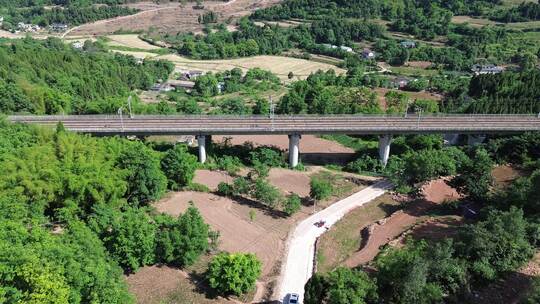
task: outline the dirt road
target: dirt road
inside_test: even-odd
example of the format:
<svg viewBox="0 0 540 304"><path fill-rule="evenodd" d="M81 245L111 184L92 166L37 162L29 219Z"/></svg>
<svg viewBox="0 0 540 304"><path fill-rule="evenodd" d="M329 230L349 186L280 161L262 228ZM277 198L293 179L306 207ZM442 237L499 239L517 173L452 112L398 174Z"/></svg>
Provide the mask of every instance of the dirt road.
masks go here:
<svg viewBox="0 0 540 304"><path fill-rule="evenodd" d="M275 295L279 300L288 301L287 295L291 293L296 293L300 295L300 299L303 300L304 286L307 281L311 276L313 271L313 263L315 252L315 242L318 237L326 231L328 227L332 226L348 212L370 201L383 194L392 187L388 181L381 181L334 204L302 221L295 229L287 241L287 256L281 270L281 274L276 288ZM314 224L321 220L325 221L325 227L318 228Z"/></svg>

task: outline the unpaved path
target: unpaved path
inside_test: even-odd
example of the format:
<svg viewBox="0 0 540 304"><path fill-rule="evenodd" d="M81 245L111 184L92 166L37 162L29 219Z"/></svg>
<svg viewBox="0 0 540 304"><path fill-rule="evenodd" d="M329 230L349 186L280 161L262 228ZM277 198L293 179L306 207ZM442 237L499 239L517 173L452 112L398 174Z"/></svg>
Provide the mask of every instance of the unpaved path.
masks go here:
<svg viewBox="0 0 540 304"><path fill-rule="evenodd" d="M287 255L281 270L281 276L278 282L275 295L280 300L286 301L288 293L296 293L300 295L301 301L303 298L305 284L311 276L313 271L313 262L315 254L315 242L318 237L326 231L326 228L332 226L348 212L355 208L360 206L383 194L392 187L388 181L381 181L354 194L309 217L301 222L295 229L287 241ZM326 222L325 227L318 228L313 224L323 219Z"/></svg>

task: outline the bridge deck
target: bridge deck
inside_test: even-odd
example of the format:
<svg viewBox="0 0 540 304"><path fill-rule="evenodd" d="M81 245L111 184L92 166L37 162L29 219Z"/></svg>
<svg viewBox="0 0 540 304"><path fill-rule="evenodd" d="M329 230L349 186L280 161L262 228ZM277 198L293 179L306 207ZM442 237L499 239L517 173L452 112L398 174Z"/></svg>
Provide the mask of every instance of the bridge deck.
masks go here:
<svg viewBox="0 0 540 304"><path fill-rule="evenodd" d="M406 116L376 115L294 116L275 116L272 120L267 116L162 116L139 115L130 119L126 114L121 118L117 115L83 115L79 116L9 116L8 120L15 122L32 123L53 127L59 122L63 123L66 129L73 131L103 135L121 134L130 135L230 135L253 134L404 134L433 133L474 133L478 134L495 133L511 133L529 131L540 131L540 118L535 115L432 115L426 116L410 115Z"/></svg>

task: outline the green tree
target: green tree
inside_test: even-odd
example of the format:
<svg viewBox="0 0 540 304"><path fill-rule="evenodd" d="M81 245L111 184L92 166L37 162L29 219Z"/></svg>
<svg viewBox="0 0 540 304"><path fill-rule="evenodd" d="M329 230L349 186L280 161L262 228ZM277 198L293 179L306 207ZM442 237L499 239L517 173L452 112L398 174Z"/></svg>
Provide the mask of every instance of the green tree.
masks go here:
<svg viewBox="0 0 540 304"><path fill-rule="evenodd" d="M365 272L353 270L346 268L339 268L329 274L328 279L329 283L328 294L329 298L328 303L331 304L345 303L358 304L362 304L372 302L378 298L376 285L368 276Z"/></svg>
<svg viewBox="0 0 540 304"><path fill-rule="evenodd" d="M172 149L168 150L161 161L161 167L165 175L169 181L169 187L174 190L190 184L194 177L198 164L197 157L189 153L185 145L177 145Z"/></svg>
<svg viewBox="0 0 540 304"><path fill-rule="evenodd" d="M283 201L283 208L284 212L288 214L289 216L292 215L297 212L301 209L301 199L297 194L293 193L288 196L286 200Z"/></svg>
<svg viewBox="0 0 540 304"><path fill-rule="evenodd" d="M253 107L253 114L262 115L268 115L270 112L270 104L267 100L262 98L258 98L256 101L254 106Z"/></svg>
<svg viewBox="0 0 540 304"><path fill-rule="evenodd" d="M333 186L330 182L317 177L312 177L310 183L310 197L316 201L320 201L328 198L332 195L334 190Z"/></svg>
<svg viewBox="0 0 540 304"><path fill-rule="evenodd" d="M190 206L184 214L175 219L165 215L161 215L155 218L158 227L156 239L156 255L158 260L178 266L188 266L194 263L199 257L203 253L209 248L209 227L204 221L197 208Z"/></svg>
<svg viewBox="0 0 540 304"><path fill-rule="evenodd" d="M100 223L97 225L103 241L108 250L118 263L123 267L131 271L137 271L140 266L148 265L154 263L155 259L155 249L156 227L150 218L143 209L129 208L123 212L113 211L112 213L105 210L105 212L100 219Z"/></svg>
<svg viewBox="0 0 540 304"><path fill-rule="evenodd" d="M527 223L523 216L523 211L513 207L507 212L495 210L489 212L486 219L474 225L467 225L460 233L458 248L457 253L472 264L470 269L476 279L480 281L487 280L493 280L498 277L502 273L514 270L521 266L530 259L533 253L533 249L531 245L528 241L527 230Z"/></svg>
<svg viewBox="0 0 540 304"><path fill-rule="evenodd" d="M164 194L167 183L167 179L161 170L159 159L155 153L141 143L128 144L118 159L118 166L126 171L126 179L128 183L128 190L126 195L129 202L136 206L141 205L145 205L160 198Z"/></svg>
<svg viewBox="0 0 540 304"><path fill-rule="evenodd" d="M453 179L452 183L458 188L458 191L468 195L472 200L483 201L487 199L489 195L490 189L493 183L492 171L493 167L493 161L485 149L481 148L477 148L474 152L474 154L470 162L468 162L463 166L459 175Z"/></svg>
<svg viewBox="0 0 540 304"><path fill-rule="evenodd" d="M305 296L304 303L309 304L321 303L326 304L335 304L344 303L359 304L374 303L378 298L377 287L374 281L370 279L366 273L362 271L347 269L349 268L340 267L325 275L315 274L307 283L305 287Z"/></svg>
<svg viewBox="0 0 540 304"><path fill-rule="evenodd" d="M428 280L430 263L424 256L424 254L427 244L423 242L406 245L408 246L403 249L390 249L377 257L376 264L378 271L377 278L377 282L379 286L379 294L385 298L391 303L401 303L405 304L422 303L439 303L443 297L443 292L440 286Z"/></svg>
<svg viewBox="0 0 540 304"><path fill-rule="evenodd" d="M260 178L255 181L253 192L253 197L265 205L271 207L275 207L281 199L281 195L278 189L270 184L265 179Z"/></svg>
<svg viewBox="0 0 540 304"><path fill-rule="evenodd" d="M196 92L201 96L205 97L209 97L214 96L219 94L218 83L216 76L211 73L208 73L208 74L197 77L194 88L195 92Z"/></svg>
<svg viewBox="0 0 540 304"><path fill-rule="evenodd" d="M211 287L215 289L219 292L226 295L231 294L240 295L253 289L257 280L261 274L261 263L255 255L238 253L234 254L222 253L214 257L210 263L207 275Z"/></svg>

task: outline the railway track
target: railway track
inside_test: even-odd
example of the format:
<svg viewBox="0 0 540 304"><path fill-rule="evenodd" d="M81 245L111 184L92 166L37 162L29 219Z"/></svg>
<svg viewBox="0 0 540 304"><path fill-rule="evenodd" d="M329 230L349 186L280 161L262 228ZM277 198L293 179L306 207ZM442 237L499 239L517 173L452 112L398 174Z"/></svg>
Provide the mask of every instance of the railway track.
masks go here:
<svg viewBox="0 0 540 304"><path fill-rule="evenodd" d="M15 122L37 124L50 127L55 126L58 122L62 122L66 129L78 132L97 134L156 135L161 134L174 135L227 135L250 134L330 134L335 133L358 134L401 134L424 133L510 133L532 131L540 131L540 118L534 115L446 115L424 116L415 115L401 116L368 115L318 116L276 116L272 119L267 116L166 116L144 115L132 117L115 115L84 115L80 116L9 116L8 120Z"/></svg>

